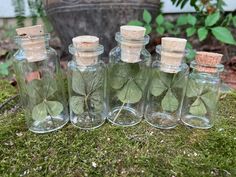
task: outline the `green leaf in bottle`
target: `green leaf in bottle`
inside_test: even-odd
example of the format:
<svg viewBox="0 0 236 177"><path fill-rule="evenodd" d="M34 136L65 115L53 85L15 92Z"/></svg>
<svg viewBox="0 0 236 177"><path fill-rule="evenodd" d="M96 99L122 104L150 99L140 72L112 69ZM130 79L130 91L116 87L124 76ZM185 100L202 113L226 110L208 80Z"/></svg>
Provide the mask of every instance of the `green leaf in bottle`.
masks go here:
<svg viewBox="0 0 236 177"><path fill-rule="evenodd" d="M101 89L103 85L103 72L97 71L96 72L84 71L82 72L78 70L73 72L72 77L72 89L79 95L77 96L72 96L70 99L70 106L72 110L75 114L81 114L85 111L89 111L87 112L94 111L101 111L103 107L103 90Z"/></svg>
<svg viewBox="0 0 236 177"><path fill-rule="evenodd" d="M152 95L157 96L161 95L164 91L168 89L159 78L154 78L151 83L150 87L150 91Z"/></svg>
<svg viewBox="0 0 236 177"><path fill-rule="evenodd" d="M63 106L60 102L56 101L45 101L45 102L47 109L47 113L48 111L49 115L54 116L56 116L60 114L63 110Z"/></svg>
<svg viewBox="0 0 236 177"><path fill-rule="evenodd" d="M194 115L203 116L207 113L207 112L206 108L204 104L200 98L197 98L193 103L190 108L189 112Z"/></svg>
<svg viewBox="0 0 236 177"><path fill-rule="evenodd" d="M32 118L35 120L41 121L45 119L47 115L47 108L45 103L43 102L39 104L34 107L32 111Z"/></svg>
<svg viewBox="0 0 236 177"><path fill-rule="evenodd" d="M177 99L173 93L172 93L170 89L169 89L163 99L161 103L162 107L164 111L167 111L171 112L176 111L179 105L179 103Z"/></svg>
<svg viewBox="0 0 236 177"><path fill-rule="evenodd" d="M84 111L84 98L79 96L72 96L70 99L70 107L72 111L76 114L82 114Z"/></svg>
<svg viewBox="0 0 236 177"><path fill-rule="evenodd" d="M201 98L202 100L209 109L209 110L214 111L215 109L215 105L216 107L215 102L216 104L217 94L216 96L213 92L209 91L208 92L202 95L201 94Z"/></svg>
<svg viewBox="0 0 236 177"><path fill-rule="evenodd" d="M85 86L84 78L83 78L81 73L76 71L75 70L72 74L72 87L73 91L74 91L79 94L82 95L86 95Z"/></svg>
<svg viewBox="0 0 236 177"><path fill-rule="evenodd" d="M142 97L142 92L133 80L130 80L121 90L117 92L117 96L121 102L122 101L124 103L135 103L139 101Z"/></svg>
<svg viewBox="0 0 236 177"><path fill-rule="evenodd" d="M56 116L60 114L63 110L63 106L60 102L56 101L43 101L43 102L35 106L32 111L32 118L35 120L41 121L45 119L49 113L50 116Z"/></svg>
<svg viewBox="0 0 236 177"><path fill-rule="evenodd" d="M44 77L40 80L39 79L35 79L29 82L26 87L27 94L31 97L33 101L39 102L32 110L32 118L35 120L41 121L45 119L46 119L47 115L52 116L56 116L60 114L63 110L63 106L60 102L56 101L51 101L50 99L54 94L57 90L57 85L56 81L52 78L51 77L49 73L44 73Z"/></svg>

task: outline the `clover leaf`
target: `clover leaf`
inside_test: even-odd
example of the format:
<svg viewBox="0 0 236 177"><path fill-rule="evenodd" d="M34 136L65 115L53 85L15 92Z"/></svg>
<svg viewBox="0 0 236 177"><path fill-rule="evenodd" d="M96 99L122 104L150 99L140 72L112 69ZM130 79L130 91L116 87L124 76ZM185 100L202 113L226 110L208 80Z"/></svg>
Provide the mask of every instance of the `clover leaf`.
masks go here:
<svg viewBox="0 0 236 177"><path fill-rule="evenodd" d="M51 116L56 116L60 114L63 110L63 106L60 102L56 101L43 101L43 102L35 106L32 111L32 118L35 120L41 121L45 119L47 116L48 113Z"/></svg>
<svg viewBox="0 0 236 177"><path fill-rule="evenodd" d="M78 94L77 96L72 96L70 99L70 106L72 111L76 114L82 114L85 110L88 111L101 111L103 107L103 88L102 90L104 76L102 71L103 70L94 72L88 71L84 71L82 72L78 70L77 71L73 71L72 76L72 88L74 92Z"/></svg>
<svg viewBox="0 0 236 177"><path fill-rule="evenodd" d="M209 86L198 83L192 79L189 79L188 86L186 93L187 98L188 97L195 98L194 102L191 104L189 112L192 114L198 115L201 116L205 115L207 112L207 108L208 106L209 110L214 111L217 97L214 93Z"/></svg>
<svg viewBox="0 0 236 177"><path fill-rule="evenodd" d="M142 98L143 94L142 94L145 88L148 81L148 74L149 72L147 68L140 68L141 66L137 63L118 63L120 64L115 64L111 67L110 72L111 70L110 77L110 84L113 89L117 90L117 96L120 101L124 103L135 103L139 101Z"/></svg>
<svg viewBox="0 0 236 177"><path fill-rule="evenodd" d="M77 93L81 95L86 95L85 84L84 79L81 73L80 72L76 72L76 71L72 73L72 89Z"/></svg>
<svg viewBox="0 0 236 177"><path fill-rule="evenodd" d="M70 107L72 111L76 114L82 114L84 111L84 98L80 96L72 96L70 99Z"/></svg>
<svg viewBox="0 0 236 177"><path fill-rule="evenodd" d="M147 79L149 75L149 68L142 68L137 74L135 77L135 82L139 88L141 88L142 91L144 91L148 82L148 79Z"/></svg>
<svg viewBox="0 0 236 177"><path fill-rule="evenodd" d="M161 95L164 91L168 89L165 85L160 79L155 77L152 81L150 87L150 91L152 95L157 96Z"/></svg>
<svg viewBox="0 0 236 177"><path fill-rule="evenodd" d="M32 118L35 120L41 121L45 119L49 113L50 116L56 116L60 114L63 110L63 106L60 102L56 101L49 101L50 97L57 91L57 85L56 81L52 78L51 78L49 74L45 74L43 78L41 80L37 79L35 79L31 81L26 85L26 89L27 93L31 98L32 102L34 102L38 103L37 105L33 107L32 112Z"/></svg>
<svg viewBox="0 0 236 177"><path fill-rule="evenodd" d="M164 94L161 101L162 110L172 112L177 110L179 106L179 102L175 95L173 93L175 88L179 87L182 88L182 79L184 79L184 75L180 73L167 73L155 70L153 70L153 79L151 82L150 89L150 93L154 96L160 96L163 94Z"/></svg>
<svg viewBox="0 0 236 177"><path fill-rule="evenodd" d="M44 78L41 80L35 79L31 81L27 84L27 92L30 97L41 97L42 101L45 98L47 98L53 95L56 91L57 90L56 81L51 78Z"/></svg>
<svg viewBox="0 0 236 177"><path fill-rule="evenodd" d="M119 63L112 66L111 71L111 78L110 76L111 87L114 89L119 89L123 87L121 86L125 86L124 85L129 79L130 78L134 78L137 73L138 73L140 69L139 68L139 64L136 63L132 64L123 63Z"/></svg>
<svg viewBox="0 0 236 177"><path fill-rule="evenodd" d="M217 96L213 93L215 92L210 92L210 91L206 93L201 96L201 98L204 102L207 107L211 110L214 111L216 102L217 100Z"/></svg>
<svg viewBox="0 0 236 177"><path fill-rule="evenodd" d="M133 80L131 80L126 84L125 85L121 90L117 92L117 96L121 102L122 101L124 103L135 103L139 101L142 97L142 92L141 90Z"/></svg>
<svg viewBox="0 0 236 177"><path fill-rule="evenodd" d="M207 111L204 104L201 100L200 98L197 98L191 106L189 112L194 115L203 116L207 113Z"/></svg>
<svg viewBox="0 0 236 177"><path fill-rule="evenodd" d="M169 89L166 94L161 103L163 110L171 112L176 111L179 105L179 103L175 96L170 89Z"/></svg>
<svg viewBox="0 0 236 177"><path fill-rule="evenodd" d="M43 103L41 103L35 106L32 111L32 117L34 120L38 120L40 121L45 119L47 115L47 110L46 105L43 101Z"/></svg>
<svg viewBox="0 0 236 177"><path fill-rule="evenodd" d="M199 86L194 80L190 79L188 81L188 87L186 93L187 97L195 97L201 95L202 90L203 90L201 86L200 88L200 84Z"/></svg>

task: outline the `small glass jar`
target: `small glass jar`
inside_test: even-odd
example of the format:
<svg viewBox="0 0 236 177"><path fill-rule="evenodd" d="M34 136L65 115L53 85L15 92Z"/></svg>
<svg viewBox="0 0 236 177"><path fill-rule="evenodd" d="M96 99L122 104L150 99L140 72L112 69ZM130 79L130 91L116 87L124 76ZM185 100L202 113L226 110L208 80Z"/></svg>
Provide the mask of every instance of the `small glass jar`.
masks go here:
<svg viewBox="0 0 236 177"><path fill-rule="evenodd" d="M109 55L108 78L108 90L107 88L108 96L108 120L112 123L116 125L123 126L131 126L139 123L142 119L144 111L146 89L148 82L148 78L151 60L151 56L149 52L145 49L145 45L149 43L149 36L145 35L143 39L139 40L128 39L123 36L118 32L115 37L116 41L118 42L118 46L111 50ZM126 47L125 44L128 44ZM127 46L131 46L130 48Z"/></svg>
<svg viewBox="0 0 236 177"><path fill-rule="evenodd" d="M69 47L69 51L73 56L73 60L68 63L68 81L70 113L70 120L72 124L81 129L92 129L100 127L104 123L106 119L107 111L107 102L105 96L106 72L106 68L104 63L101 59L101 55L104 51L104 47L101 45L99 45L93 49L84 49L76 48L72 43ZM80 63L76 56L77 52L84 55L90 55L96 59L95 61L91 58L85 58L85 62L90 62L88 61L92 59L92 63L84 65Z"/></svg>
<svg viewBox="0 0 236 177"><path fill-rule="evenodd" d="M198 64L196 61L192 61L190 67L193 69L189 77L186 93L184 100L181 119L184 124L191 127L196 128L203 129L207 129L211 128L214 124L216 117L216 111L219 93L220 82L220 78L219 74L223 71L224 67L222 64L218 64L213 67L212 66L202 65Z"/></svg>
<svg viewBox="0 0 236 177"><path fill-rule="evenodd" d="M55 50L49 47L49 41L50 37L49 33L44 35L32 36L18 36L15 38L19 49L15 54L14 57L15 58L13 63L19 88L21 98L21 102L25 110L26 122L28 126L30 131L37 133L44 133L51 132L57 130L61 128L68 122L69 118L68 111L68 107L64 88L65 86L63 79L63 75L60 69L60 65L59 60L57 54Z"/></svg>
<svg viewBox="0 0 236 177"><path fill-rule="evenodd" d="M157 55L157 59L153 62L152 67L152 73L150 76L150 82L148 91L147 96L147 100L144 117L147 122L151 125L157 128L166 129L170 129L176 127L180 118L181 109L185 91L189 70L188 66L184 62L179 65L173 65L167 64L161 61L161 53L165 52L175 56L179 55L184 57L184 54L176 51L171 51L167 49L162 49L161 46L157 46L156 49Z"/></svg>

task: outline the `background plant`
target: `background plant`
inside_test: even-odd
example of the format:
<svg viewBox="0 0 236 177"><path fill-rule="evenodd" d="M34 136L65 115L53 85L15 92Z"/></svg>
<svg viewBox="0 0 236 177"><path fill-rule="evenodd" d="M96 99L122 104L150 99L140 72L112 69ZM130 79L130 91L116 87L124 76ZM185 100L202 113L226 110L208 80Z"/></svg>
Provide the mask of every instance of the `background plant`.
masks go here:
<svg viewBox="0 0 236 177"><path fill-rule="evenodd" d="M41 18L44 24L45 28L45 29L47 32L51 32L53 30L52 26L47 17L44 9L43 6L42 0L27 0L28 6L29 6L32 19L32 25L36 25L39 18ZM21 0L12 0L12 3L14 7L16 16L17 23L17 27L24 27L24 22L26 18L25 15L25 1Z"/></svg>
<svg viewBox="0 0 236 177"><path fill-rule="evenodd" d="M199 42L205 41L208 37L214 38L223 44L236 45L236 41L232 34L231 29L236 26L236 17L231 13L227 14L223 11L223 7L225 4L223 0L218 0L214 3L213 1L209 0L172 0L173 4L182 8L189 2L191 6L195 7L196 13L194 14L187 14L179 15L177 19L171 20L167 18L161 13L156 17L154 21L150 13L145 9L143 13L143 18L141 21L137 20L130 21L128 25L143 26L147 29L147 34L153 33L158 36L166 36L170 35L179 37L179 36L187 38L194 37L199 40ZM189 53L188 60L194 58L194 53L192 45L189 43L186 45L190 52Z"/></svg>

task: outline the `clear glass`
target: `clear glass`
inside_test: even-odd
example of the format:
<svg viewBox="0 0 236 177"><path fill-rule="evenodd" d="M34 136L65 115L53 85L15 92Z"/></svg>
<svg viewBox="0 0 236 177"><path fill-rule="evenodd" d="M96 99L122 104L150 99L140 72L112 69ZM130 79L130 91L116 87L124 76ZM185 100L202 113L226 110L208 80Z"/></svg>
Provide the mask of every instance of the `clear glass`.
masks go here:
<svg viewBox="0 0 236 177"><path fill-rule="evenodd" d="M44 133L51 132L57 130L61 128L67 123L69 119L68 110L68 106L65 93L63 77L66 79L63 75L60 69L60 64L55 50L49 47L48 42L49 38L49 34L45 34L47 35L35 36L30 38L24 37L16 37L16 42L19 46L19 50L15 53L14 58L14 67L19 88L19 92L21 97L21 102L25 110L25 114L26 122L28 126L30 131L37 133ZM26 52L31 53L41 49L37 46L33 46L27 49L22 48L22 44L31 41L36 42L39 40L45 40L46 48L44 51L43 58L38 62L36 57L34 62L29 62L25 54Z"/></svg>
<svg viewBox="0 0 236 177"><path fill-rule="evenodd" d="M191 127L202 129L208 129L213 126L216 119L217 104L218 100L220 83L220 79L219 74L224 70L223 65L220 64L214 67L215 72L211 73L207 72L202 72L198 71L197 67L205 67L208 69L212 67L204 66L199 66L194 60L191 63L192 72L189 76L189 79L184 100L181 119L183 123Z"/></svg>
<svg viewBox="0 0 236 177"><path fill-rule="evenodd" d="M73 125L81 129L92 129L100 127L104 123L106 119L107 113L107 102L105 97L106 79L106 68L104 62L99 58L97 63L86 66L77 65L79 64L76 61L75 57L73 55L73 60L68 63L68 81L70 113L70 119ZM99 45L96 51L82 51L85 52L96 52L98 56L104 52L103 46ZM69 47L70 54L75 55L76 49L71 44Z"/></svg>
<svg viewBox="0 0 236 177"><path fill-rule="evenodd" d="M108 120L112 123L116 125L123 126L131 126L139 123L142 119L144 111L146 91L148 82L151 59L150 53L145 49L145 45L149 42L149 37L146 35L143 40L139 41L135 40L127 40L123 38L118 32L116 35L116 39L118 43L118 46L111 50L109 57L108 74L107 95L108 93ZM132 63L128 63L121 60L121 51L122 53L121 44L123 42L128 42L134 44L141 44L140 57L140 61Z"/></svg>
<svg viewBox="0 0 236 177"><path fill-rule="evenodd" d="M147 122L151 125L157 128L166 129L171 129L176 127L180 118L182 105L188 76L189 72L189 67L184 63L177 67L176 66L168 65L161 63L160 57L161 49L159 45L157 48L158 57L156 61L152 65L152 73L150 76L150 82L148 91L147 96L147 100L144 117ZM175 71L175 73L169 73L165 70Z"/></svg>

